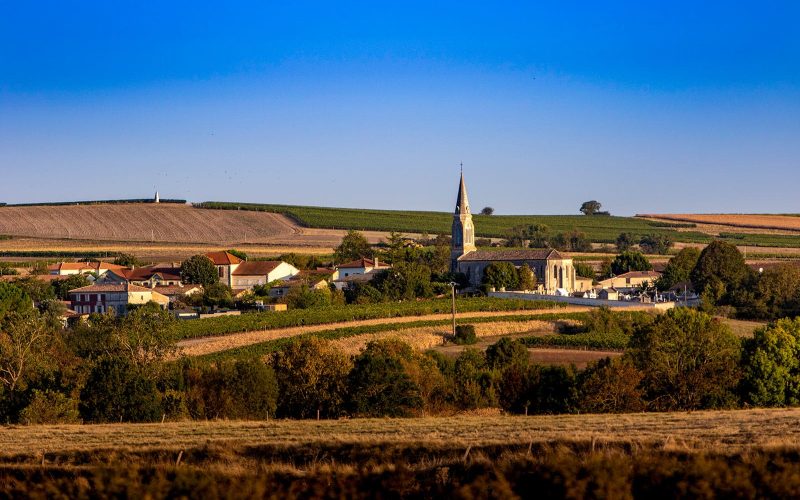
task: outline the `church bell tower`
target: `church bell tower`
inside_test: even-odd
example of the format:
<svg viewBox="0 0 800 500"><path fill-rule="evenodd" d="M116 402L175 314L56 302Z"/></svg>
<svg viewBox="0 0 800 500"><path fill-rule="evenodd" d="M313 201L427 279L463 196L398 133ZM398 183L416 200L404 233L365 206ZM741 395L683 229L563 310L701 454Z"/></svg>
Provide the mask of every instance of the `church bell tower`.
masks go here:
<svg viewBox="0 0 800 500"><path fill-rule="evenodd" d="M474 227L472 219L466 187L462 170L453 221L451 235L452 239L451 246L451 270L456 272L457 268L458 259L468 253L476 250L475 244Z"/></svg>

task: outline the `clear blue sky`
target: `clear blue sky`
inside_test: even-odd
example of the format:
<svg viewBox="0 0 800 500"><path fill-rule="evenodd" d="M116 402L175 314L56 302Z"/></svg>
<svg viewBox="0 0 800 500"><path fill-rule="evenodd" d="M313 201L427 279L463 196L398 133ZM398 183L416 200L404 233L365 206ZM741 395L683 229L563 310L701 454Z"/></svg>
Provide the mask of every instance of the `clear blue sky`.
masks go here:
<svg viewBox="0 0 800 500"><path fill-rule="evenodd" d="M576 213L581 202L595 197L614 213L669 212L800 212L800 2L710 2L396 2L394 7L379 6L385 2L246 2L226 3L176 2L0 1L0 201L22 202L151 196L155 185L164 197L337 206L449 210L455 200L459 162L463 161L473 208L491 205L500 213Z"/></svg>

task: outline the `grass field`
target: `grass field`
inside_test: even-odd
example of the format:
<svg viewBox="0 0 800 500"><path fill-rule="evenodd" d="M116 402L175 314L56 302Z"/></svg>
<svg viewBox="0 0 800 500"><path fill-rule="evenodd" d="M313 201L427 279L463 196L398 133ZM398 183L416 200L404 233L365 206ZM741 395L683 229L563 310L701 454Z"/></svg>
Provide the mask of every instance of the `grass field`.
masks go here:
<svg viewBox="0 0 800 500"><path fill-rule="evenodd" d="M87 498L130 497L250 498L254 497L301 498L530 498L533 492L545 498L634 498L796 497L800 483L800 423L800 409L707 412L513 417L488 414L439 418L237 422L220 421L143 424L6 427L0 433L0 495L4 497L44 497Z"/></svg>

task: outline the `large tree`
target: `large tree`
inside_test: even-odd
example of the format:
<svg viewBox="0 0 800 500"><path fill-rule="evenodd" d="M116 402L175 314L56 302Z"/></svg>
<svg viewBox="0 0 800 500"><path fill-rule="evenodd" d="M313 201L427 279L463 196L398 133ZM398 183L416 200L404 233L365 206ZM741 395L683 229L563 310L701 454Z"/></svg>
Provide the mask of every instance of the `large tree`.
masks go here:
<svg viewBox="0 0 800 500"><path fill-rule="evenodd" d="M419 386L411 379L404 366L412 361L413 355L412 349L406 344L391 340L370 342L355 360L353 369L349 375L348 381L350 398L350 409L355 415L377 417L391 417L408 416L411 410L418 408L422 405Z"/></svg>
<svg viewBox="0 0 800 500"><path fill-rule="evenodd" d="M666 290L679 283L690 281L690 274L696 265L700 255L700 250L693 247L686 247L680 251L670 259L657 283L660 290Z"/></svg>
<svg viewBox="0 0 800 500"><path fill-rule="evenodd" d="M795 406L800 404L800 318L791 319L787 318L755 331L753 338L744 340L742 394L745 401L756 406Z"/></svg>
<svg viewBox="0 0 800 500"><path fill-rule="evenodd" d="M361 232L353 230L349 230L343 238L340 244L335 250L334 256L337 262L341 263L358 259L364 257L372 257L372 248L365 236Z"/></svg>
<svg viewBox="0 0 800 500"><path fill-rule="evenodd" d="M626 251L616 256L616 257L611 263L611 271L616 275L623 274L632 271L645 271L652 270L652 266L645 256L641 252L635 251Z"/></svg>
<svg viewBox="0 0 800 500"><path fill-rule="evenodd" d="M632 336L626 356L630 357L636 367L644 373L642 384L648 402L652 409L661 411L682 410L695 410L707 408L727 407L735 403L735 391L739 378L738 362L741 354L741 342L726 325L711 316L689 308L677 308L659 316L649 325L639 329Z"/></svg>
<svg viewBox="0 0 800 500"><path fill-rule="evenodd" d="M595 200L591 200L585 202L581 205L580 210L584 215L593 215L601 210L601 203Z"/></svg>
<svg viewBox="0 0 800 500"><path fill-rule="evenodd" d="M483 282L486 285L498 289L500 288L515 289L519 286L519 277L515 266L509 262L492 262L484 269Z"/></svg>
<svg viewBox="0 0 800 500"><path fill-rule="evenodd" d="M218 272L213 262L207 256L198 254L191 257L183 262L180 269L181 281L188 284L200 284L204 286L209 286L218 282L219 278Z"/></svg>
<svg viewBox="0 0 800 500"><path fill-rule="evenodd" d="M747 266L741 253L735 245L722 241L716 240L711 243L701 252L696 265L690 275L691 280L697 290L702 293L713 289L718 300L724 294L738 288L752 273Z"/></svg>
<svg viewBox="0 0 800 500"><path fill-rule="evenodd" d="M640 248L645 252L651 254L658 254L662 255L667 253L674 243L671 237L665 234L650 234L642 236L639 243Z"/></svg>

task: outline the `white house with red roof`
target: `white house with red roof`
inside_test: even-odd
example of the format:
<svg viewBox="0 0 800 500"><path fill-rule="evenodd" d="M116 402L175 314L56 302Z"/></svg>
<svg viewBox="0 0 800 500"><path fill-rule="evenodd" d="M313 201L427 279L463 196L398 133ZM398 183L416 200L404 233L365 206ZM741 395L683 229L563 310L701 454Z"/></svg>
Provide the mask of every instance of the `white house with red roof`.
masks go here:
<svg viewBox="0 0 800 500"><path fill-rule="evenodd" d="M123 266L99 261L92 262L62 262L50 265L48 269L50 275L66 276L71 275L95 273L101 275L110 270L123 270L128 269Z"/></svg>
<svg viewBox="0 0 800 500"><path fill-rule="evenodd" d="M217 270L220 283L222 283L234 289L233 278L233 274L236 270L244 261L238 257L226 251L218 251L205 254L214 264Z"/></svg>
<svg viewBox="0 0 800 500"><path fill-rule="evenodd" d="M283 280L287 280L297 275L300 271L292 265L282 261L244 261L237 265L236 269L232 273L232 288L235 290L248 290L258 285L262 285L276 281Z"/></svg>

